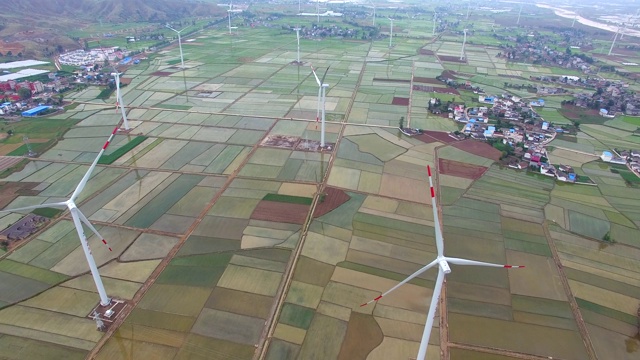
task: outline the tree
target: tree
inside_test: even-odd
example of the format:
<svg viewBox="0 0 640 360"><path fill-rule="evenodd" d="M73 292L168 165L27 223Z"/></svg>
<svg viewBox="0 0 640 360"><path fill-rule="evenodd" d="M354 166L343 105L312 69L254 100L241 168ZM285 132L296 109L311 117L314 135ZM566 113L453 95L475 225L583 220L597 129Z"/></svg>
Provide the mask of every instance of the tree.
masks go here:
<svg viewBox="0 0 640 360"><path fill-rule="evenodd" d="M6 54L7 57L9 57L13 56L12 52L10 51L9 50Z"/></svg>
<svg viewBox="0 0 640 360"><path fill-rule="evenodd" d="M25 100L30 98L32 94L30 89L22 87L18 90L18 95L19 95L21 99Z"/></svg>
<svg viewBox="0 0 640 360"><path fill-rule="evenodd" d="M400 117L399 122L399 128L402 129L403 129L404 125L404 117Z"/></svg>

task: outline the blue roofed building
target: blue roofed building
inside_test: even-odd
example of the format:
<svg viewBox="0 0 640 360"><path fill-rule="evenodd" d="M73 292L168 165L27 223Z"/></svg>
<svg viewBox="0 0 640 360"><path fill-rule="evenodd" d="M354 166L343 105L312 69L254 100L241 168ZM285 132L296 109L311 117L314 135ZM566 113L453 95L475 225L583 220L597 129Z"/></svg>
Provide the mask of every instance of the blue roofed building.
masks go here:
<svg viewBox="0 0 640 360"><path fill-rule="evenodd" d="M36 116L49 109L50 107L51 106L46 106L42 105L44 106L39 106L22 112L21 115L24 117L32 117Z"/></svg>

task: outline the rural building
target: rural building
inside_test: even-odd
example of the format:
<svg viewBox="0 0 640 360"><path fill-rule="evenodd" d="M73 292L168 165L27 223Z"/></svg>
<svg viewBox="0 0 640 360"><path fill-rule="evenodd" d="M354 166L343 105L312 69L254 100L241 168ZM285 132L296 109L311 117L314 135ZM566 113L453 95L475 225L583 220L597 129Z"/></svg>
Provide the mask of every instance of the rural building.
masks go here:
<svg viewBox="0 0 640 360"><path fill-rule="evenodd" d="M50 106L38 106L38 107L30 109L30 110L23 111L21 114L23 117L34 117L50 108Z"/></svg>
<svg viewBox="0 0 640 360"><path fill-rule="evenodd" d="M627 160L620 157L614 157L612 153L608 151L603 151L602 156L601 154L601 159L605 162L617 164L626 164Z"/></svg>

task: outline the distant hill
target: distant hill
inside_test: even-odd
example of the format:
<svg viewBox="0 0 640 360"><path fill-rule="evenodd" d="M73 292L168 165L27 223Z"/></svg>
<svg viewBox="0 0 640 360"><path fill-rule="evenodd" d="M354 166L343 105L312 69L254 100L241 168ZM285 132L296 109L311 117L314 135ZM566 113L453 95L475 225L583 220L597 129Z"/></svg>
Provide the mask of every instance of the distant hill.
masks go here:
<svg viewBox="0 0 640 360"><path fill-rule="evenodd" d="M57 17L90 20L100 19L106 22L165 21L193 16L209 16L222 13L221 8L214 4L197 1L179 0L20 0L6 2L2 7L3 17L40 18L38 19Z"/></svg>
<svg viewBox="0 0 640 360"><path fill-rule="evenodd" d="M5 1L0 11L0 60L12 60L1 57L9 51L15 56L19 54L25 57L50 57L58 47L68 50L83 47L83 39L69 35L76 30L83 29L99 22L105 24L136 23L155 23L161 26L168 22L188 20L196 18L211 17L217 18L226 16L226 10L210 0L207 2L195 0L18 0L14 1ZM22 48L9 48L7 44L13 44Z"/></svg>

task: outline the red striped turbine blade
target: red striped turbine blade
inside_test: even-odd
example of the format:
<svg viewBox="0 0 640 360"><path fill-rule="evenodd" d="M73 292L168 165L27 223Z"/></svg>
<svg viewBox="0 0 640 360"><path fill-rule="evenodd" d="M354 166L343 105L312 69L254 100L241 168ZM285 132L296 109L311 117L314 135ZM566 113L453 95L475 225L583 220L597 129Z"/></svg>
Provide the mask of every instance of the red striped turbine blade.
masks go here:
<svg viewBox="0 0 640 360"><path fill-rule="evenodd" d="M108 244L106 240L104 239L102 239L103 244L105 244L108 248L111 253L112 249L112 248L108 246Z"/></svg>
<svg viewBox="0 0 640 360"><path fill-rule="evenodd" d="M371 300L368 302L361 304L360 307L363 307L373 302L376 302L377 301L383 297L383 295L381 295L375 298L376 299Z"/></svg>

